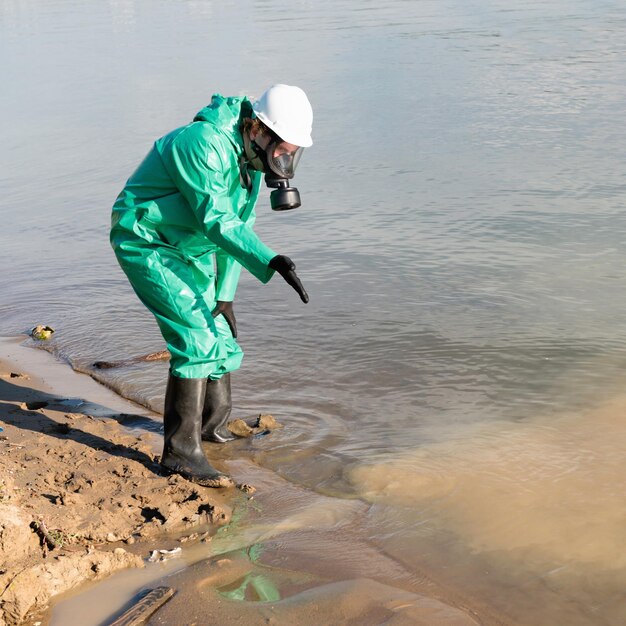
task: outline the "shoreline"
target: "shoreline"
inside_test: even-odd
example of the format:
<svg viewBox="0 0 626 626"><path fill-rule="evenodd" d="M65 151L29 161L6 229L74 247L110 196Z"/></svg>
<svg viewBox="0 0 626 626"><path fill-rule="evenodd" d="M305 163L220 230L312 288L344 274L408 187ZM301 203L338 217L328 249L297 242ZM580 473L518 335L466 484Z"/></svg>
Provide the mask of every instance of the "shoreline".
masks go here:
<svg viewBox="0 0 626 626"><path fill-rule="evenodd" d="M240 619L245 614L248 623L309 624L320 618L327 624L386 615L393 622L435 626L473 626L501 621L476 621L477 613L451 590L441 587L425 574L418 577L373 547L363 535L363 515L369 506L362 501L338 499L311 492L246 459L225 459L214 464L259 488L244 523L232 510L250 497L235 489L211 489L198 486L177 476L161 477L155 458L160 451L161 437L154 427L160 416L123 398L85 374L78 373L46 351L20 345L24 338L0 338L0 477L0 526L0 626L66 624L68 617L85 610L98 624L120 615L138 591L166 577L177 593L155 616L166 622L200 623L211 615L216 622ZM279 592L268 602L245 603L223 596L219 590L243 579L281 581L292 594ZM165 563L148 563L151 550L177 548L184 543L182 558ZM259 562L248 557L260 550Z"/></svg>
<svg viewBox="0 0 626 626"><path fill-rule="evenodd" d="M217 527L229 523L234 489L206 489L176 476L161 476L156 458L161 442L161 436L144 428L160 416L123 398L86 375L77 373L48 353L19 345L24 338L0 338L0 489L0 626L13 626L24 622L28 615L45 610L50 600L89 581L100 580L123 568L141 568L157 538L160 547L185 535L209 538Z"/></svg>

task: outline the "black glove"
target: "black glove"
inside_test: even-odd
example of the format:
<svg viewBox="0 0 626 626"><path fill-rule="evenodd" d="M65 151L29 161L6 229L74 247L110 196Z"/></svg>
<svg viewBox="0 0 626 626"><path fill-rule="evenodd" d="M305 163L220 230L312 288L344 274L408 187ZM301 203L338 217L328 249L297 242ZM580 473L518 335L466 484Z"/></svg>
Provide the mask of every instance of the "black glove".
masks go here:
<svg viewBox="0 0 626 626"><path fill-rule="evenodd" d="M308 303L309 297L295 271L296 265L289 257L282 255L276 255L269 263L269 267L280 273L286 282L297 292L304 303Z"/></svg>
<svg viewBox="0 0 626 626"><path fill-rule="evenodd" d="M212 314L214 318L220 314L222 314L227 322L231 330L233 337L236 338L237 336L236 321L233 309L233 303L226 301L218 301L216 302L217 306L213 309Z"/></svg>

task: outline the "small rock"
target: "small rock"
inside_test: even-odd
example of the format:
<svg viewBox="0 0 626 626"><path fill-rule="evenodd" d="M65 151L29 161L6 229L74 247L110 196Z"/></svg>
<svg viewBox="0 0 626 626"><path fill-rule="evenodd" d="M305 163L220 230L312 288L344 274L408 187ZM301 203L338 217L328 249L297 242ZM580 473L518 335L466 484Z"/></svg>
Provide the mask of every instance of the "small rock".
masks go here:
<svg viewBox="0 0 626 626"><path fill-rule="evenodd" d="M38 410L47 407L48 403L44 401L32 401L30 402L23 402L19 405L21 409L28 410Z"/></svg>
<svg viewBox="0 0 626 626"><path fill-rule="evenodd" d="M81 502L80 496L74 493L70 492L62 492L60 495L60 504L66 506L76 505Z"/></svg>
<svg viewBox="0 0 626 626"><path fill-rule="evenodd" d="M276 421L276 419L270 414L260 414L256 426L256 427L265 430L272 430L283 427L283 425Z"/></svg>
<svg viewBox="0 0 626 626"><path fill-rule="evenodd" d="M148 559L149 562L161 562L178 555L182 552L182 548L178 547L171 550L162 549L156 550L151 551L150 555Z"/></svg>
<svg viewBox="0 0 626 626"><path fill-rule="evenodd" d="M120 547L116 548L115 547L114 554L117 555L121 555L126 554L126 550Z"/></svg>
<svg viewBox="0 0 626 626"><path fill-rule="evenodd" d="M250 437L254 435L268 434L271 431L283 427L271 414L261 414L256 418L246 420L240 419L231 421L227 426L230 431L237 436L242 437Z"/></svg>
<svg viewBox="0 0 626 626"><path fill-rule="evenodd" d="M240 483L236 485L237 489L238 489L247 494L253 494L256 492L256 488L253 486L249 484L244 483Z"/></svg>
<svg viewBox="0 0 626 626"><path fill-rule="evenodd" d="M4 373L0 374L0 378L5 378L22 379L29 380L29 376L28 375L17 372L12 372L8 373Z"/></svg>
<svg viewBox="0 0 626 626"><path fill-rule="evenodd" d="M118 541L118 540L117 536L114 533L110 532L112 533L108 533L106 539L107 542L114 542Z"/></svg>
<svg viewBox="0 0 626 626"><path fill-rule="evenodd" d="M128 545L130 545L134 544L136 540L135 539L132 535L125 540L125 543Z"/></svg>
<svg viewBox="0 0 626 626"><path fill-rule="evenodd" d="M234 434L240 437L250 437L253 433L253 429L242 419L236 419L238 420L231 421L228 425L228 430Z"/></svg>

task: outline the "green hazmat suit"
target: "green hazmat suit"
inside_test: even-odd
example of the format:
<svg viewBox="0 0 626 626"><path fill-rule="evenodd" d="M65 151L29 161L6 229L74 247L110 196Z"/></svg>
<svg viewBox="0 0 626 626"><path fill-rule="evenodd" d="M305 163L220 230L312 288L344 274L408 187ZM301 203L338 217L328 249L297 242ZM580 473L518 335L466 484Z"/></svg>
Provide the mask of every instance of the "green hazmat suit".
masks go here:
<svg viewBox="0 0 626 626"><path fill-rule="evenodd" d="M110 240L118 261L139 298L155 316L171 355L170 370L177 378L218 378L240 367L243 354L223 316L211 316L217 301L233 301L242 266L265 284L275 272L267 264L277 254L263 243L253 230L256 203L263 173L250 169L251 187L244 186L241 181L239 162L244 150L241 132L241 119L252 116L251 102L246 98L214 95L210 104L201 110L191 123L173 131L158 140L128 181L113 206Z"/></svg>

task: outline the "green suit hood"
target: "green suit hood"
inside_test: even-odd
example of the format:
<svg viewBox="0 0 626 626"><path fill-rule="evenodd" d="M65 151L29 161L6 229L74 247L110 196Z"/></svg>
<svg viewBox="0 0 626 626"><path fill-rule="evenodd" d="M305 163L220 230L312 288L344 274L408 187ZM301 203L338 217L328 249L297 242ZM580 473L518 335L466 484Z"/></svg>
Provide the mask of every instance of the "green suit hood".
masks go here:
<svg viewBox="0 0 626 626"><path fill-rule="evenodd" d="M225 97L219 94L212 95L211 103L200 110L194 118L194 122L198 121L207 122L211 124L237 139L237 143L242 144L240 128L240 122L247 117L253 118L252 104L247 97Z"/></svg>

